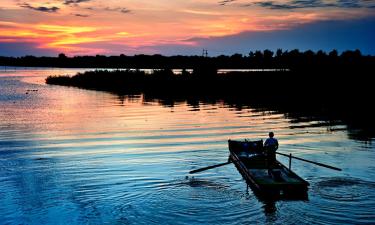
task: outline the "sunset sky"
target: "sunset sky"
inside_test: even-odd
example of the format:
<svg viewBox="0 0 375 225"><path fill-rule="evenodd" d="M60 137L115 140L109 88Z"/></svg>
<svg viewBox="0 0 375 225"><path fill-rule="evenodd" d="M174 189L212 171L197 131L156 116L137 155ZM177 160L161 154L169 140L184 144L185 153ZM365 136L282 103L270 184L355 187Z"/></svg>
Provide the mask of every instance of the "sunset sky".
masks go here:
<svg viewBox="0 0 375 225"><path fill-rule="evenodd" d="M107 55L132 54L200 55L203 48L208 50L209 55L213 55L240 53L245 54L252 50L274 49L322 49L328 51L333 50L359 49L366 54L375 54L375 0L225 0L221 1L209 0L136 0L35 0L31 1L15 0L0 0L0 55L6 56L41 55L56 55L62 52L68 55L89 55L102 54Z"/></svg>

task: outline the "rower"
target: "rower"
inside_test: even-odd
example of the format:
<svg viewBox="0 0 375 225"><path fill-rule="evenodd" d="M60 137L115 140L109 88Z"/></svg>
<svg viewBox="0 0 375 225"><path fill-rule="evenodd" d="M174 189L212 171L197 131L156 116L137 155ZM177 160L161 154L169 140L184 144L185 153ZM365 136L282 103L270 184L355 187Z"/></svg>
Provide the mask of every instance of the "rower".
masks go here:
<svg viewBox="0 0 375 225"><path fill-rule="evenodd" d="M273 132L269 132L269 136L264 143L265 155L266 153L267 160L266 158L268 169L268 173L271 177L272 172L272 168L275 164L276 160L276 150L278 149L279 143L278 145L278 141L275 137L274 139L274 134Z"/></svg>

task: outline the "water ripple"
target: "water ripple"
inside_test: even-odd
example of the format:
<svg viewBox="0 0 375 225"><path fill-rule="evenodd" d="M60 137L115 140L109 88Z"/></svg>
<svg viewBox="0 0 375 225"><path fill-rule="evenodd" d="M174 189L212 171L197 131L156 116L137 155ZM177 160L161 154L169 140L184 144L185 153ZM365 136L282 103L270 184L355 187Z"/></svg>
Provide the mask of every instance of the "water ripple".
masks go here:
<svg viewBox="0 0 375 225"><path fill-rule="evenodd" d="M339 123L326 123L322 121L296 120L280 113L245 106L240 109L221 101L214 103L197 102L194 106L182 101L172 107L160 104L158 100L146 100L143 95L121 97L107 93L55 86L42 85L45 76L58 73L73 74L79 70L36 70L17 71L0 76L0 200L0 224L226 224L374 224L375 195L373 182L375 175L373 143L365 145L349 139L345 127ZM220 167L187 177L188 171L228 161L227 139L264 139L271 129L279 139L281 152L295 154L301 157L342 167L342 174L293 160L293 170L311 183L308 201L290 201L264 202L256 197L233 165ZM39 91L26 94L30 89ZM287 163L287 159L277 158L282 161Z"/></svg>

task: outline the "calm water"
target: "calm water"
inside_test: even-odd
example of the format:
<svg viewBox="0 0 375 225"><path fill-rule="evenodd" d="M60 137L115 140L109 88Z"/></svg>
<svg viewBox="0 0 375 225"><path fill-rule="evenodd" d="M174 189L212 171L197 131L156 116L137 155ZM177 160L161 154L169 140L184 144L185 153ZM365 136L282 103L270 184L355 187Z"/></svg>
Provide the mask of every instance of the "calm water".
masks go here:
<svg viewBox="0 0 375 225"><path fill-rule="evenodd" d="M371 139L366 142L350 139L345 124L332 124L321 121L295 120L277 112L257 110L245 106L240 110L219 101L214 104L199 102L193 105L182 102L171 107L163 105L158 100L146 101L143 96L121 97L107 93L55 86L43 85L46 75L73 74L81 70L44 69L0 71L0 224L344 224L375 224L375 146ZM292 166L296 172L311 183L308 201L280 201L268 203L260 201L255 197L233 165L216 168L193 176L187 176L190 170L226 161L228 156L227 139L265 138L269 130L275 131L281 145L279 151L340 167L344 171L338 172L293 160ZM278 156L280 161L287 162L282 156Z"/></svg>

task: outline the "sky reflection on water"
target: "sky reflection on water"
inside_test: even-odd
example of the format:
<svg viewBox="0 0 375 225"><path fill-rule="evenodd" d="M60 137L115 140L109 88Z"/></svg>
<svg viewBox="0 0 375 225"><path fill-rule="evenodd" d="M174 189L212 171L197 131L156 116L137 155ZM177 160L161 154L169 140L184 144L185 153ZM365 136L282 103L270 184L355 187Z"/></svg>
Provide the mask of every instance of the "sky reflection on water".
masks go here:
<svg viewBox="0 0 375 225"><path fill-rule="evenodd" d="M297 121L284 113L256 109L246 105L239 109L221 101L211 104L203 102L193 105L183 101L171 107L162 104L157 100L147 100L141 95L123 98L108 93L44 85L43 80L47 75L56 74L56 70L31 70L0 74L0 200L0 224L203 224L252 224L257 223L300 224L368 224L375 223L373 212L375 207L374 182L375 175L373 142L351 139L344 123L328 124L324 121L316 120ZM280 201L273 203L264 203L256 198L232 164L187 177L188 171L228 160L227 139L254 139L265 138L268 130L273 130L279 139L281 145L279 151L340 167L344 171L338 172L295 161L291 165L296 172L311 183L308 201ZM65 70L74 74L77 70ZM288 159L278 158L284 163Z"/></svg>

